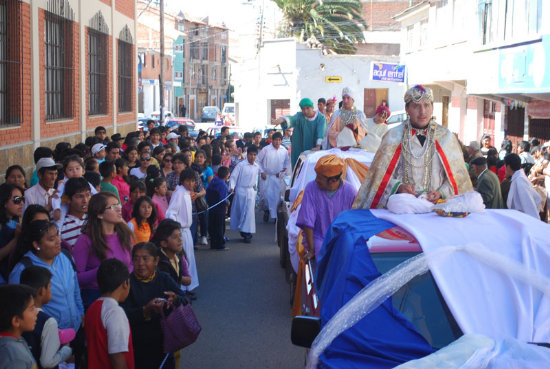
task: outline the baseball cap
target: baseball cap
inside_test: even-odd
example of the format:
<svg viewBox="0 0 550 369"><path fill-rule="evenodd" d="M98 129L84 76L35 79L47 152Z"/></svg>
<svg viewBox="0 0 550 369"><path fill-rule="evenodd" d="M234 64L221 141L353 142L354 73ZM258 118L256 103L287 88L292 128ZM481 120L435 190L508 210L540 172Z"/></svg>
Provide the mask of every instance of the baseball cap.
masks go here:
<svg viewBox="0 0 550 369"><path fill-rule="evenodd" d="M92 148L92 154L94 155L98 153L102 150L106 148L106 145L105 145L101 143L96 143Z"/></svg>
<svg viewBox="0 0 550 369"><path fill-rule="evenodd" d="M181 136L173 132L170 133L166 136L166 138L167 140L179 138Z"/></svg>
<svg viewBox="0 0 550 369"><path fill-rule="evenodd" d="M56 169L60 167L52 158L42 158L37 162L36 166L36 170L39 171L43 168L54 168Z"/></svg>

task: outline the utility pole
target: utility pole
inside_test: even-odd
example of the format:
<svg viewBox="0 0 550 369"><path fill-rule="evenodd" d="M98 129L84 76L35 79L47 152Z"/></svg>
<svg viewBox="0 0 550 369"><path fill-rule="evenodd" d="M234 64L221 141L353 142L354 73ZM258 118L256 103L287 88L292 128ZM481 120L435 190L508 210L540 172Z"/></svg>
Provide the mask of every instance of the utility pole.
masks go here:
<svg viewBox="0 0 550 369"><path fill-rule="evenodd" d="M164 122L164 53L165 55L164 46L164 0L160 0L160 73L159 78L160 100L160 120L159 124L162 125Z"/></svg>

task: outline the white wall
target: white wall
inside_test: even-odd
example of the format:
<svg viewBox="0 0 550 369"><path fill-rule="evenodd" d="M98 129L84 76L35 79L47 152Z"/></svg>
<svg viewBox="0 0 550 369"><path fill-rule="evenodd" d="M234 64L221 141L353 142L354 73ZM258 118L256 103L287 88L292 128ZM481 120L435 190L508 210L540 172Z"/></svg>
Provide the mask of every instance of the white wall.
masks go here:
<svg viewBox="0 0 550 369"><path fill-rule="evenodd" d="M319 49L310 49L303 44L298 44L295 39L278 39L266 41L256 57L252 60L239 64L235 80L235 102L239 104L238 121L240 126L246 129L263 126L270 123L270 101L274 99L289 99L292 113L299 111L298 103L303 97L308 97L315 101L321 97L327 98L335 96L340 100L343 87L351 87L355 93L356 106L363 110L364 88L388 88L388 102L392 110L404 110L403 97L405 89L405 84L370 80L371 63L375 61L384 62L398 62L397 58L341 55L324 56ZM342 83L325 83L325 76L342 76Z"/></svg>

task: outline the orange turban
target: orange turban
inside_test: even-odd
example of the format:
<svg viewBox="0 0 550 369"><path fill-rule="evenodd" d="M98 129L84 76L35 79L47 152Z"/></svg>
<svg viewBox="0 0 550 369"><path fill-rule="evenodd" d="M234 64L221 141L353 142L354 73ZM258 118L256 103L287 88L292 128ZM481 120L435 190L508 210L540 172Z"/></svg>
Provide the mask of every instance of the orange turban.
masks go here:
<svg viewBox="0 0 550 369"><path fill-rule="evenodd" d="M345 164L344 160L335 155L328 155L320 158L315 167L316 174L320 174L328 178L340 175L343 173L346 164Z"/></svg>

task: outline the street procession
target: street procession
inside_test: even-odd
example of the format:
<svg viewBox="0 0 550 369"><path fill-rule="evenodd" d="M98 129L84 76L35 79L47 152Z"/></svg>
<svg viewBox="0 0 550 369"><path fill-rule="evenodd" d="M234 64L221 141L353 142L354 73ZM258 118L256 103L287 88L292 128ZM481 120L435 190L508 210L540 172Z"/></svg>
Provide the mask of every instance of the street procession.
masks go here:
<svg viewBox="0 0 550 369"><path fill-rule="evenodd" d="M550 59L550 27L542 22L550 4L536 0L506 1L363 0L206 0L200 4L187 0L5 0L0 5L0 369L184 369L295 369L550 368L550 75L544 61Z"/></svg>

